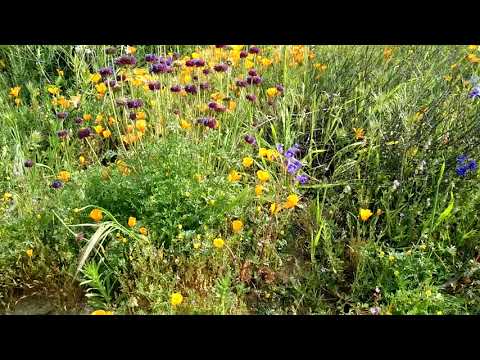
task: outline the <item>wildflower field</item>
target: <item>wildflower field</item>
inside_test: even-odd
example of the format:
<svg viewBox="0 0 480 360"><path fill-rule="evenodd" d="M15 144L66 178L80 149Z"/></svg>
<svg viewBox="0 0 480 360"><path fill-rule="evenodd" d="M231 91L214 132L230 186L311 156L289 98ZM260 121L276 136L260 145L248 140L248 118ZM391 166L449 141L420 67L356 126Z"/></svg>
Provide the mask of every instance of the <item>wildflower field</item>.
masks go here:
<svg viewBox="0 0 480 360"><path fill-rule="evenodd" d="M16 313L23 302L35 297L46 301L49 314L364 314L369 315L424 314L480 314L480 180L476 162L480 160L480 48L476 46L255 46L251 45L173 46L35 46L0 46L0 312Z"/></svg>

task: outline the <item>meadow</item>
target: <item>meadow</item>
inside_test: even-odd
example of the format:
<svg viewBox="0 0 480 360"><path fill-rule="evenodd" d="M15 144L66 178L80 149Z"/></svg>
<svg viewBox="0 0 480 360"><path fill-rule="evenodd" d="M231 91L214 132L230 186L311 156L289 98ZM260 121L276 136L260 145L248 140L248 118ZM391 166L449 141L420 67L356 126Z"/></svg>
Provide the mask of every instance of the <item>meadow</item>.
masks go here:
<svg viewBox="0 0 480 360"><path fill-rule="evenodd" d="M480 313L480 185L477 162L480 158L480 46L325 46L295 45L108 46L27 45L0 47L0 313L18 313L22 303L36 297L49 314L216 314L440 315ZM42 312L34 305L26 313Z"/></svg>

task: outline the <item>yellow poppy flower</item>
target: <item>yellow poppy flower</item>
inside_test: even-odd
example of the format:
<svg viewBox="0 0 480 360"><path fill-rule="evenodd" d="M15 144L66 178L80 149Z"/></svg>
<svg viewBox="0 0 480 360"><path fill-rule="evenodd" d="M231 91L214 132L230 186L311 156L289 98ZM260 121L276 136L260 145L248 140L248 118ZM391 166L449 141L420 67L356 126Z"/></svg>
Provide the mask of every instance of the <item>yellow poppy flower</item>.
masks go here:
<svg viewBox="0 0 480 360"><path fill-rule="evenodd" d="M354 133L355 135L355 139L358 140L363 140L365 136L364 129L362 128L353 128Z"/></svg>
<svg viewBox="0 0 480 360"><path fill-rule="evenodd" d="M107 138L111 137L112 134L110 130L107 129L102 132L102 136L105 138Z"/></svg>
<svg viewBox="0 0 480 360"><path fill-rule="evenodd" d="M62 180L64 182L68 182L70 180L71 176L71 174L67 171L60 171L57 178L60 180Z"/></svg>
<svg viewBox="0 0 480 360"><path fill-rule="evenodd" d="M136 221L137 222L135 217L129 217L128 222L128 226L130 227L134 227L136 225Z"/></svg>
<svg viewBox="0 0 480 360"><path fill-rule="evenodd" d="M265 148L259 148L259 153L258 153L260 157L266 157L268 153L268 150Z"/></svg>
<svg viewBox="0 0 480 360"><path fill-rule="evenodd" d="M249 168L253 163L253 159L250 157L245 157L244 159L243 157L242 164L245 168Z"/></svg>
<svg viewBox="0 0 480 360"><path fill-rule="evenodd" d="M215 247L220 249L221 248L224 246L224 240L220 238L216 238L213 240L213 244Z"/></svg>
<svg viewBox="0 0 480 360"><path fill-rule="evenodd" d="M258 196L262 195L264 188L262 185L256 185L255 188L255 192L256 196Z"/></svg>
<svg viewBox="0 0 480 360"><path fill-rule="evenodd" d="M137 120L135 125L136 129L142 133L144 133L147 126L147 124L145 120Z"/></svg>
<svg viewBox="0 0 480 360"><path fill-rule="evenodd" d="M136 53L137 49L135 47L127 46L127 50L126 51L127 53L132 55Z"/></svg>
<svg viewBox="0 0 480 360"><path fill-rule="evenodd" d="M27 256L31 258L33 255L33 249L30 249L26 250L26 252Z"/></svg>
<svg viewBox="0 0 480 360"><path fill-rule="evenodd" d="M280 204L272 203L270 206L270 214L273 215L274 215L281 211L282 208Z"/></svg>
<svg viewBox="0 0 480 360"><path fill-rule="evenodd" d="M92 83L97 84L101 79L102 78L100 74L98 73L96 73L91 75L90 80Z"/></svg>
<svg viewBox="0 0 480 360"><path fill-rule="evenodd" d="M141 234L146 236L148 233L147 229L144 227L140 227L139 231Z"/></svg>
<svg viewBox="0 0 480 360"><path fill-rule="evenodd" d="M91 315L113 315L113 312L111 311L100 310L96 310L92 312Z"/></svg>
<svg viewBox="0 0 480 360"><path fill-rule="evenodd" d="M393 49L391 48L385 48L383 52L384 59L385 61L389 60L392 56L393 52Z"/></svg>
<svg viewBox="0 0 480 360"><path fill-rule="evenodd" d="M19 95L19 91L20 93L21 87L19 86L17 86L10 89L10 95L14 97L18 97Z"/></svg>
<svg viewBox="0 0 480 360"><path fill-rule="evenodd" d="M89 217L92 219L97 222L99 222L103 217L102 211L99 209L94 209L90 212Z"/></svg>
<svg viewBox="0 0 480 360"><path fill-rule="evenodd" d="M60 91L61 91L58 87L54 86L49 86L47 89L48 92L53 95L59 95Z"/></svg>
<svg viewBox="0 0 480 360"><path fill-rule="evenodd" d="M266 156L269 161L273 161L279 157L279 153L274 149L270 149L266 151Z"/></svg>
<svg viewBox="0 0 480 360"><path fill-rule="evenodd" d="M300 199L296 194L292 194L288 196L287 199L286 204L285 202L284 207L288 209L293 208L297 205Z"/></svg>
<svg viewBox="0 0 480 360"><path fill-rule="evenodd" d="M180 122L180 127L183 129L190 129L192 127L191 123L190 123L187 121L183 119L181 119Z"/></svg>
<svg viewBox="0 0 480 360"><path fill-rule="evenodd" d="M240 220L234 220L232 223L232 230L236 233L237 233L241 232L244 226L242 221Z"/></svg>
<svg viewBox="0 0 480 360"><path fill-rule="evenodd" d="M240 180L241 178L241 174L240 174L236 171L235 170L231 170L227 177L227 180L230 182L236 182Z"/></svg>
<svg viewBox="0 0 480 360"><path fill-rule="evenodd" d="M257 172L257 176L260 181L265 182L269 180L270 178L270 176L268 172L263 170L258 170Z"/></svg>
<svg viewBox="0 0 480 360"><path fill-rule="evenodd" d="M361 208L359 214L361 220L365 222L373 215L372 211L368 209L365 209Z"/></svg>
<svg viewBox="0 0 480 360"><path fill-rule="evenodd" d="M279 92L277 88L273 87L272 88L268 88L266 91L267 96L271 98L272 98L278 95Z"/></svg>
<svg viewBox="0 0 480 360"><path fill-rule="evenodd" d="M88 114L84 114L83 117L84 121L90 121L92 119L92 115Z"/></svg>
<svg viewBox="0 0 480 360"><path fill-rule="evenodd" d="M174 306L174 307L181 304L183 301L183 296L178 292L171 294L171 299L170 301L172 306Z"/></svg>

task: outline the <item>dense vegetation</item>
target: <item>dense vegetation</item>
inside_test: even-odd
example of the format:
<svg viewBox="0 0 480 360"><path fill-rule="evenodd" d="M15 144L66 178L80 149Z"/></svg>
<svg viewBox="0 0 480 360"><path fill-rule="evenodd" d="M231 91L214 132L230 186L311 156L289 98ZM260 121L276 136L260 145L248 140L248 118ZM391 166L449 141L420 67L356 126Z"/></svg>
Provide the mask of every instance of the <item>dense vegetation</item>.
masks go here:
<svg viewBox="0 0 480 360"><path fill-rule="evenodd" d="M6 313L13 310L18 299L41 293L59 310L98 314L479 314L480 186L478 170L480 127L479 47L472 46L1 46L0 56L0 304Z"/></svg>

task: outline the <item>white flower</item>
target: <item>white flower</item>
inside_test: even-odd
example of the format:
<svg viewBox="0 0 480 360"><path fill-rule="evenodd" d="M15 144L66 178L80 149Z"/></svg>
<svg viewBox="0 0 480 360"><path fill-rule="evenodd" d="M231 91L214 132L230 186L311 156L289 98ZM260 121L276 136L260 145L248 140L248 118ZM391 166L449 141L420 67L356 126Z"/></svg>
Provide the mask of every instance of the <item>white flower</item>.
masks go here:
<svg viewBox="0 0 480 360"><path fill-rule="evenodd" d="M400 186L400 182L398 180L394 180L393 185L393 190L395 190Z"/></svg>

